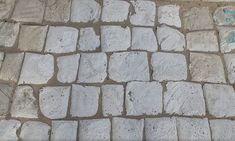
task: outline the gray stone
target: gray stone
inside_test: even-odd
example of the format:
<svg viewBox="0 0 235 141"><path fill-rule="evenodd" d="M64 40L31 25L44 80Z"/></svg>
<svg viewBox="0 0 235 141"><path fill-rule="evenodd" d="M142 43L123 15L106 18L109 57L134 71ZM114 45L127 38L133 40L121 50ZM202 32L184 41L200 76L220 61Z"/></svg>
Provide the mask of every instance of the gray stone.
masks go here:
<svg viewBox="0 0 235 141"><path fill-rule="evenodd" d="M4 52L0 52L0 68L1 68L4 58L5 53Z"/></svg>
<svg viewBox="0 0 235 141"><path fill-rule="evenodd" d="M12 95L13 87L9 85L5 84L0 84L0 117L5 117L8 113L9 108L10 106L10 102L12 99Z"/></svg>
<svg viewBox="0 0 235 141"><path fill-rule="evenodd" d="M9 18L11 13L12 13L15 3L15 0L3 0L5 1L1 1L0 8L0 19L8 19Z"/></svg>
<svg viewBox="0 0 235 141"><path fill-rule="evenodd" d="M220 44L220 48L222 53L226 53L231 52L235 50L235 28L233 27L218 27L219 32Z"/></svg>
<svg viewBox="0 0 235 141"><path fill-rule="evenodd" d="M227 6L223 7L220 7L215 10L214 15L213 17L216 24L219 25L235 25L235 7L233 6Z"/></svg>
<svg viewBox="0 0 235 141"><path fill-rule="evenodd" d="M20 121L16 120L0 120L0 140L3 141L18 141L17 131L20 127L21 125Z"/></svg>
<svg viewBox="0 0 235 141"><path fill-rule="evenodd" d="M19 25L21 24L17 23L12 23L4 22L0 22L0 46L7 47L11 47L15 44L19 31Z"/></svg>
<svg viewBox="0 0 235 141"><path fill-rule="evenodd" d="M172 26L181 27L181 22L179 14L180 16L180 6L176 5L164 5L159 7L158 8L158 22L161 24L166 24Z"/></svg>
<svg viewBox="0 0 235 141"><path fill-rule="evenodd" d="M92 27L87 27L89 28L81 28L80 30L79 45L79 50L84 51L93 51L99 48L100 46L100 36L96 34L96 33Z"/></svg>
<svg viewBox="0 0 235 141"><path fill-rule="evenodd" d="M235 54L225 54L224 57L226 67L227 71L228 79L230 83L234 84L235 82Z"/></svg>

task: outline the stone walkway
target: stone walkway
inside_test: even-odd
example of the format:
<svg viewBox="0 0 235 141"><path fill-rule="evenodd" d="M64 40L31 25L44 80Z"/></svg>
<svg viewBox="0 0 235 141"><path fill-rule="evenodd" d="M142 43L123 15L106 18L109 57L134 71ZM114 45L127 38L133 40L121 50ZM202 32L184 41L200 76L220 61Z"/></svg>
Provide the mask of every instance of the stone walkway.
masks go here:
<svg viewBox="0 0 235 141"><path fill-rule="evenodd" d="M234 90L235 78L235 0L187 0L156 0L95 0L0 0L0 122L0 141L98 141L139 141L143 140L152 141L211 141L223 140L230 141L235 140L235 94Z"/></svg>

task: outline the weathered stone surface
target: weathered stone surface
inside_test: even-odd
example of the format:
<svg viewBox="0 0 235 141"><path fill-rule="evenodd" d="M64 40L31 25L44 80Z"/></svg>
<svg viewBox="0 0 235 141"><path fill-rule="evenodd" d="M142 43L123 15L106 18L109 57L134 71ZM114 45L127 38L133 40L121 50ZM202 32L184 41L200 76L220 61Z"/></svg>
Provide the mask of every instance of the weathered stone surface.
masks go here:
<svg viewBox="0 0 235 141"><path fill-rule="evenodd" d="M0 46L7 47L11 47L15 44L19 31L19 25L21 24L17 23L12 23L4 22L0 22Z"/></svg>
<svg viewBox="0 0 235 141"><path fill-rule="evenodd" d="M205 102L203 97L203 93L202 86L199 84L188 82L168 82L166 86L167 88L166 92L164 94L164 110L167 112L165 113L183 115L192 116L194 115L201 116L205 115L205 110L206 112L205 106Z"/></svg>
<svg viewBox="0 0 235 141"><path fill-rule="evenodd" d="M8 19L10 15L11 14L15 4L15 0L3 0L5 1L1 1L0 6L0 19Z"/></svg>
<svg viewBox="0 0 235 141"><path fill-rule="evenodd" d="M107 75L106 68L107 70L107 57L105 53L82 53L81 56L80 64L78 74L78 82L81 83L100 83L104 81Z"/></svg>
<svg viewBox="0 0 235 141"><path fill-rule="evenodd" d="M120 26L102 26L101 29L101 47L102 51L106 52L110 52L126 50L131 46L131 35L129 27L126 27L124 28Z"/></svg>
<svg viewBox="0 0 235 141"><path fill-rule="evenodd" d="M63 83L70 83L75 81L76 79L77 74L78 70L80 55L78 54L73 54L75 55L62 56L57 58L57 62L58 68L59 69L57 75L57 80Z"/></svg>
<svg viewBox="0 0 235 141"><path fill-rule="evenodd" d="M227 71L228 78L229 82L233 84L234 82L235 84L235 54L225 54L224 57L226 67Z"/></svg>
<svg viewBox="0 0 235 141"><path fill-rule="evenodd" d="M115 53L110 56L109 66L108 71L110 80L111 79L118 82L124 82L136 80L144 81L148 81L150 78L148 62L147 57L147 53L143 52L124 52L122 53Z"/></svg>
<svg viewBox="0 0 235 141"><path fill-rule="evenodd" d="M214 13L214 17L213 15L214 20L217 25L235 25L235 7L233 6L224 6L226 7L221 7L217 8L215 12Z"/></svg>
<svg viewBox="0 0 235 141"><path fill-rule="evenodd" d="M38 104L36 99L33 94L33 90L32 87L28 86L18 86L15 91L15 92L12 105L11 108L11 116L14 117L34 118L38 118Z"/></svg>
<svg viewBox="0 0 235 141"><path fill-rule="evenodd" d="M135 27L133 28L132 29L132 44L131 49L136 50L144 50L148 51L153 52L157 51L158 47L157 39L156 38L155 33L154 33L152 28L145 28L139 27Z"/></svg>
<svg viewBox="0 0 235 141"><path fill-rule="evenodd" d="M219 32L220 44L220 48L222 53L227 53L233 51L234 51L235 47L235 28L233 27L218 27Z"/></svg>
<svg viewBox="0 0 235 141"><path fill-rule="evenodd" d="M3 117L7 115L8 113L9 108L10 104L10 100L12 99L12 95L13 87L9 85L5 84L0 84L0 117Z"/></svg>
<svg viewBox="0 0 235 141"><path fill-rule="evenodd" d="M144 121L143 119L139 120L133 119L128 119L115 117L115 118L112 119L112 140L114 141L118 141L125 140L142 141L143 139L143 135Z"/></svg>
<svg viewBox="0 0 235 141"><path fill-rule="evenodd" d="M160 83L156 82L129 82L128 84L127 82L126 93L126 100L125 105L126 107L127 115L156 115L162 112L163 105L162 98L162 87Z"/></svg>
<svg viewBox="0 0 235 141"><path fill-rule="evenodd" d="M94 28L89 27L87 28L81 28L80 30L79 45L78 49L82 51L93 51L99 48L100 46L100 36L96 34L96 31L95 33Z"/></svg>
<svg viewBox="0 0 235 141"><path fill-rule="evenodd" d="M224 83L226 82L224 74L223 65L220 57L216 55L212 54L193 53L191 53L190 56L190 65L189 67L191 75L193 81L201 81L205 82Z"/></svg>
<svg viewBox="0 0 235 141"><path fill-rule="evenodd" d="M18 137L16 133L18 129L19 129L21 125L20 121L16 120L0 120L0 140L3 141L17 141L18 139Z"/></svg>
<svg viewBox="0 0 235 141"><path fill-rule="evenodd" d="M47 117L51 119L56 119L65 118L67 115L68 104L69 100L70 92L70 86L59 86L55 87L44 87L38 92L40 92L39 97L39 103L42 114Z"/></svg>
<svg viewBox="0 0 235 141"><path fill-rule="evenodd" d="M90 141L95 140L110 141L111 124L109 119L93 119L91 120L81 120L79 123L79 141Z"/></svg>
<svg viewBox="0 0 235 141"><path fill-rule="evenodd" d="M4 52L0 52L0 68L1 68L4 58L5 53Z"/></svg>
<svg viewBox="0 0 235 141"><path fill-rule="evenodd" d="M100 92L100 88L99 87L89 86L85 86L75 85L76 84L72 85L72 92L71 105L70 114L74 117L88 117L95 116L98 110L98 104Z"/></svg>
<svg viewBox="0 0 235 141"><path fill-rule="evenodd" d="M77 40L78 36L78 31L76 28L61 26L51 26L49 29L46 42L45 51L45 52L54 53L67 53L76 51Z"/></svg>
<svg viewBox="0 0 235 141"><path fill-rule="evenodd" d="M43 84L47 83L49 79L53 76L54 72L54 60L53 56L48 54L44 55L37 54L31 53L26 53L22 68L20 78L18 83L21 84ZM38 63L35 63L36 62Z"/></svg>
<svg viewBox="0 0 235 141"><path fill-rule="evenodd" d="M108 116L110 115L115 116L122 115L123 110L124 98L124 89L122 85L113 85L109 84L111 85L103 85L102 88L102 111L104 116Z"/></svg>

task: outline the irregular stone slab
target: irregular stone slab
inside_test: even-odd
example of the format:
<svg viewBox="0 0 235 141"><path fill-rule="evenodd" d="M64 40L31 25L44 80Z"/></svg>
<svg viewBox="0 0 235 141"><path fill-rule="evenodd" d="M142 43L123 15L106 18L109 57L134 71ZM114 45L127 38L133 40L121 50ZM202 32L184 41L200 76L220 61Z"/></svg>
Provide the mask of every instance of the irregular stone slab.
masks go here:
<svg viewBox="0 0 235 141"><path fill-rule="evenodd" d="M161 47L161 50L168 51L183 51L186 45L185 44L185 39L184 34L183 34L177 30L173 28L172 28L164 25L157 27L157 36L159 43Z"/></svg>
<svg viewBox="0 0 235 141"><path fill-rule="evenodd" d="M186 37L187 39L187 49L191 51L195 51L210 52L217 52L219 51L219 47L217 38L216 33L215 31L195 31L197 32L193 32L187 33Z"/></svg>
<svg viewBox="0 0 235 141"><path fill-rule="evenodd" d="M212 54L193 53L191 53L190 56L190 65L189 67L191 75L193 81L197 81L201 82L201 81L205 82L224 83L227 81L225 79L223 65L220 57L216 55Z"/></svg>
<svg viewBox="0 0 235 141"><path fill-rule="evenodd" d="M12 95L13 87L7 84L0 84L0 117L5 117L8 113L9 108L11 99L12 99Z"/></svg>
<svg viewBox="0 0 235 141"><path fill-rule="evenodd" d="M33 94L33 90L32 87L28 86L17 86L15 92L13 102L11 108L11 116L14 117L34 118L38 118L38 104L36 99Z"/></svg>
<svg viewBox="0 0 235 141"><path fill-rule="evenodd" d="M3 141L17 141L18 139L18 137L16 133L18 129L19 129L21 125L20 121L16 120L0 120L0 140Z"/></svg>
<svg viewBox="0 0 235 141"><path fill-rule="evenodd" d="M43 19L44 12L45 8L46 0L19 0L21 1L17 1L16 4L12 17L12 19L16 21L29 22L38 23L42 23Z"/></svg>
<svg viewBox="0 0 235 141"><path fill-rule="evenodd" d="M19 32L19 25L21 24L17 23L12 23L4 22L0 22L0 46L8 47L12 47L15 43Z"/></svg>
<svg viewBox="0 0 235 141"><path fill-rule="evenodd" d="M56 119L65 118L67 115L68 104L69 100L70 92L70 86L59 86L55 87L43 87L39 92L39 103L42 114L47 117L51 119Z"/></svg>
<svg viewBox="0 0 235 141"><path fill-rule="evenodd" d="M24 123L21 129L20 138L25 141L31 141L35 140L40 141L49 141L49 134L50 126L45 123L37 121L28 121Z"/></svg>
<svg viewBox="0 0 235 141"><path fill-rule="evenodd" d="M126 140L126 141L130 140L137 141L142 141L143 139L143 135L144 121L143 119L139 120L133 119L128 119L124 118L114 117L112 120L112 140L115 141L122 141Z"/></svg>
<svg viewBox="0 0 235 141"><path fill-rule="evenodd" d="M155 2L151 1L134 0L131 0L131 3L134 9L130 16L130 21L132 25L145 26L154 26L155 24L156 9L156 5Z"/></svg>
<svg viewBox="0 0 235 141"><path fill-rule="evenodd" d="M209 114L214 116L217 117L230 117L235 116L235 103L233 102L235 99L235 93L233 87L229 85L213 84L205 84L203 88L208 110Z"/></svg>
<svg viewBox="0 0 235 141"><path fill-rule="evenodd" d="M131 49L136 50L144 50L148 51L153 52L157 51L158 47L157 39L156 38L155 33L154 33L152 28L133 27L132 30L132 44Z"/></svg>
<svg viewBox="0 0 235 141"><path fill-rule="evenodd" d="M0 79L4 80L9 81L17 82L19 75L22 63L24 57L24 53L7 53L6 52L5 57L3 61L2 66L0 73Z"/></svg>
<svg viewBox="0 0 235 141"><path fill-rule="evenodd" d="M71 106L70 113L72 116L73 117L88 117L95 116L98 110L99 97L100 93L100 89L99 87L89 86L85 86L75 85L76 84L72 85L72 91Z"/></svg>
<svg viewBox="0 0 235 141"><path fill-rule="evenodd" d="M13 10L15 4L15 0L3 0L5 1L1 1L0 8L0 19L8 19Z"/></svg>
<svg viewBox="0 0 235 141"><path fill-rule="evenodd" d="M105 0L103 1L102 18L101 16L102 21L107 22L121 22L126 21L128 17L130 4L128 2L121 0Z"/></svg>
<svg viewBox="0 0 235 141"><path fill-rule="evenodd" d="M185 56L182 54L170 53L166 53L158 52L160 53L156 53L152 54L151 63L153 71L153 79L156 80L160 81L171 80L186 80L187 78L187 65Z"/></svg>
<svg viewBox="0 0 235 141"><path fill-rule="evenodd" d="M219 32L220 44L220 48L222 53L227 53L233 51L235 48L235 28L233 27L218 27Z"/></svg>
<svg viewBox="0 0 235 141"><path fill-rule="evenodd" d="M57 65L59 70L58 71L57 76L57 80L63 83L70 83L75 81L76 79L77 74L78 70L80 56L79 54L75 54L75 55L62 56L57 58Z"/></svg>
<svg viewBox="0 0 235 141"><path fill-rule="evenodd" d="M53 56L48 54L44 55L37 54L31 53L26 53L22 68L20 78L18 83L21 84L45 84L47 83L49 79L51 79L54 73L54 60ZM36 62L38 63L35 63Z"/></svg>
<svg viewBox="0 0 235 141"><path fill-rule="evenodd" d="M45 15L44 18L46 21L55 22L68 22L70 17L70 10L71 4L71 0L48 0L47 3L45 11Z"/></svg>
<svg viewBox="0 0 235 141"><path fill-rule="evenodd" d="M224 6L226 7L221 7L217 8L215 12L214 13L213 17L216 24L219 25L235 25L235 7L233 6Z"/></svg>
<svg viewBox="0 0 235 141"><path fill-rule="evenodd" d="M158 22L161 24L166 24L172 26L181 27L181 22L179 14L181 13L179 13L180 11L180 6L176 5L165 5L158 7Z"/></svg>
<svg viewBox="0 0 235 141"><path fill-rule="evenodd" d="M49 29L47 36L46 44L45 48L45 52L54 53L67 53L76 51L77 40L78 36L78 31L76 28L61 26L51 26Z"/></svg>
<svg viewBox="0 0 235 141"><path fill-rule="evenodd" d="M103 85L102 88L102 111L104 116L108 116L110 115L115 116L122 115L123 111L124 97L124 87L121 85Z"/></svg>
<svg viewBox="0 0 235 141"><path fill-rule="evenodd" d="M147 53L145 52L123 52L121 53L114 53L110 56L108 72L109 74L109 78L115 81L120 82L125 82L137 80L144 81L149 81L150 78L148 62L147 57Z"/></svg>
<svg viewBox="0 0 235 141"><path fill-rule="evenodd" d="M120 26L102 26L101 29L101 47L102 51L107 52L121 51L126 50L131 46L131 35L129 27L126 27L124 28Z"/></svg>
<svg viewBox="0 0 235 141"><path fill-rule="evenodd" d="M35 26L21 25L21 29L20 32L18 48L23 51L30 51L41 52L43 48L46 37L48 26Z"/></svg>
<svg viewBox="0 0 235 141"><path fill-rule="evenodd" d="M93 119L91 120L81 120L79 123L79 141L88 141L95 140L110 141L111 124L109 119Z"/></svg>
<svg viewBox="0 0 235 141"><path fill-rule="evenodd" d="M169 140L170 141L178 141L176 125L176 119L174 118L148 118L146 119L145 120L145 133L146 141L165 141Z"/></svg>
<svg viewBox="0 0 235 141"><path fill-rule="evenodd" d="M228 78L229 82L233 84L234 82L235 84L235 54L225 54L224 57L226 67L227 71Z"/></svg>
<svg viewBox="0 0 235 141"><path fill-rule="evenodd" d="M162 99L162 89L163 91L161 84L157 82L128 82L126 88L126 101L125 103L127 115L156 115L160 113L162 113L163 104Z"/></svg>
<svg viewBox="0 0 235 141"><path fill-rule="evenodd" d="M97 22L99 20L101 12L101 7L99 3L94 0L74 0L72 1L71 14L71 21L74 22L86 23L89 22Z"/></svg>
<svg viewBox="0 0 235 141"><path fill-rule="evenodd" d="M52 124L51 141L61 141L59 140L68 141L76 141L77 139L77 134L78 122L76 121L58 121L54 120L53 119Z"/></svg>
<svg viewBox="0 0 235 141"><path fill-rule="evenodd" d="M81 28L80 30L79 45L79 50L84 51L93 51L99 48L100 46L100 36L96 34L93 28L91 27L87 27L89 28Z"/></svg>
<svg viewBox="0 0 235 141"><path fill-rule="evenodd" d="M0 52L0 68L1 68L4 58L5 53L4 52Z"/></svg>
<svg viewBox="0 0 235 141"><path fill-rule="evenodd" d="M165 113L183 115L191 116L198 115L196 116L201 116L205 115L205 102L204 100L202 86L199 84L188 82L168 82L166 86L167 88L166 92L164 94L164 110L167 112Z"/></svg>

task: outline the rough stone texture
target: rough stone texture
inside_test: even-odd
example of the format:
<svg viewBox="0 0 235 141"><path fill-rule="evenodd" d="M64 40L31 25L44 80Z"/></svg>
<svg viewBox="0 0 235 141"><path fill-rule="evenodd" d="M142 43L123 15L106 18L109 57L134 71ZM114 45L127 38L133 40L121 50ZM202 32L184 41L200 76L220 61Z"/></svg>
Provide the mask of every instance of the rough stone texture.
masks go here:
<svg viewBox="0 0 235 141"><path fill-rule="evenodd" d="M233 51L235 48L235 28L233 27L218 27L219 32L220 44L220 48L222 53L227 53Z"/></svg>
<svg viewBox="0 0 235 141"><path fill-rule="evenodd" d="M81 56L79 69L78 74L78 82L81 83L100 83L104 81L107 75L106 68L107 70L107 57L105 53L82 53Z"/></svg>
<svg viewBox="0 0 235 141"><path fill-rule="evenodd" d="M121 85L113 85L109 84L111 85L103 85L102 88L102 111L104 116L108 116L110 115L115 116L122 115L123 111L124 97L124 87Z"/></svg>
<svg viewBox="0 0 235 141"><path fill-rule="evenodd" d="M90 141L94 140L101 141L110 141L111 124L109 119L94 119L90 120L81 120L79 123L79 141Z"/></svg>
<svg viewBox="0 0 235 141"><path fill-rule="evenodd" d="M215 12L214 11L214 16L213 16L215 23L215 24L220 25L235 25L235 7L233 6L224 6L226 7L221 7L217 8Z"/></svg>
<svg viewBox="0 0 235 141"><path fill-rule="evenodd" d="M193 81L198 81L220 83L224 83L226 82L224 74L223 65L220 57L216 55L212 54L190 53L190 65L189 67L191 75Z"/></svg>
<svg viewBox="0 0 235 141"><path fill-rule="evenodd" d="M0 84L0 117L5 117L8 113L9 108L10 104L10 100L12 99L12 95L13 87L7 84Z"/></svg>
<svg viewBox="0 0 235 141"><path fill-rule="evenodd" d="M16 133L18 129L19 129L21 125L20 121L16 120L0 120L0 140L3 141L17 141L18 139L18 137Z"/></svg>
<svg viewBox="0 0 235 141"><path fill-rule="evenodd" d="M94 28L90 27L86 28L81 28L80 30L79 45L78 49L82 51L92 51L97 50L100 46L100 36L96 34L96 31L95 33Z"/></svg>
<svg viewBox="0 0 235 141"><path fill-rule="evenodd" d="M128 84L127 82L126 93L126 101L125 103L127 115L156 115L162 112L163 105L162 98L162 87L160 83L156 82L129 82Z"/></svg>
<svg viewBox="0 0 235 141"><path fill-rule="evenodd" d="M0 68L1 68L4 58L5 53L4 52L0 52Z"/></svg>
<svg viewBox="0 0 235 141"><path fill-rule="evenodd" d="M59 86L55 87L42 87L44 88L40 89L39 100L40 109L44 116L45 116L51 119L56 119L65 118L67 115L68 104L69 100L70 92L70 86Z"/></svg>
<svg viewBox="0 0 235 141"><path fill-rule="evenodd" d="M115 53L110 56L108 72L109 74L109 78L115 81L120 82L124 82L136 80L144 81L148 81L150 78L148 62L147 57L147 53L143 52L124 52L122 53Z"/></svg>
<svg viewBox="0 0 235 141"><path fill-rule="evenodd" d="M227 71L228 79L230 83L235 83L235 54L225 54L224 57L226 67Z"/></svg>
<svg viewBox="0 0 235 141"><path fill-rule="evenodd" d="M166 113L173 114L183 115L192 116L194 115L201 116L205 115L205 110L206 112L205 106L205 102L203 97L203 93L202 86L199 84L188 82L168 82L166 86L167 88L166 92L164 94L164 109Z"/></svg>
<svg viewBox="0 0 235 141"><path fill-rule="evenodd" d="M148 51L153 52L157 51L158 47L157 39L156 38L155 33L154 33L152 28L145 28L139 27L135 27L133 28L132 29L132 44L131 49L136 50L144 50Z"/></svg>
<svg viewBox="0 0 235 141"><path fill-rule="evenodd" d="M152 67L153 71L153 79L156 80L160 81L169 80L186 80L187 76L187 65L185 56L181 54L166 53L158 52L160 53L155 53L152 55L151 62Z"/></svg>
<svg viewBox="0 0 235 141"><path fill-rule="evenodd" d="M67 53L76 51L77 40L78 36L78 31L76 28L61 26L51 26L49 29L47 36L46 44L45 48L45 52L54 53Z"/></svg>
<svg viewBox="0 0 235 141"><path fill-rule="evenodd" d="M19 25L21 24L17 23L12 23L4 22L0 22L0 46L8 47L12 47L14 45L18 35L19 29Z"/></svg>
<svg viewBox="0 0 235 141"><path fill-rule="evenodd" d="M126 141L130 140L135 141L142 141L143 139L143 135L144 121L142 118L141 120L131 119L115 117L115 118L112 119L112 140L115 141L122 141L126 140Z"/></svg>
<svg viewBox="0 0 235 141"><path fill-rule="evenodd" d="M72 116L73 117L88 117L95 116L98 110L98 104L100 92L100 88L99 87L89 86L82 86L73 84L72 87L72 91L71 106L70 113Z"/></svg>
<svg viewBox="0 0 235 141"><path fill-rule="evenodd" d="M3 0L5 1L1 1L0 6L0 19L5 19L9 18L9 17L13 10L15 4L15 0Z"/></svg>
<svg viewBox="0 0 235 141"><path fill-rule="evenodd" d="M47 83L49 79L53 76L54 72L54 60L53 56L48 54L44 55L37 54L31 53L26 53L22 68L20 78L18 83L21 84L43 84ZM35 63L36 62L38 63Z"/></svg>

